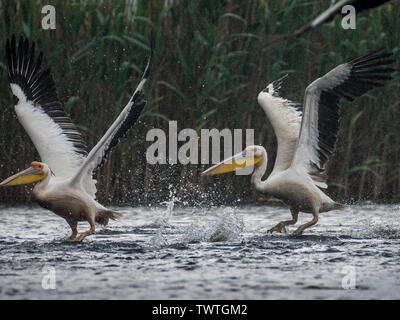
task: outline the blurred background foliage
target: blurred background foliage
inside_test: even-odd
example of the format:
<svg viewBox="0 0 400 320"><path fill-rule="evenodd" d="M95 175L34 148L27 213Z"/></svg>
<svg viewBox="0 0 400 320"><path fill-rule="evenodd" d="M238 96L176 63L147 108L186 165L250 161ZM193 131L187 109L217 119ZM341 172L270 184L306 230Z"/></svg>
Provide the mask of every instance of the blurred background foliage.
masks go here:
<svg viewBox="0 0 400 320"><path fill-rule="evenodd" d="M130 0L42 1L38 0L0 1L0 52L4 52L5 42L12 34L28 36L44 53L44 65L51 68L57 86L59 96L67 111L83 133L90 148L95 144L125 105L139 80L149 53L149 40L151 29L156 33L155 62L151 78L145 89L148 103L139 121L98 172L98 198L104 203L133 205L161 203L174 194L185 204L230 204L234 202L264 201L268 198L251 188L249 177L231 174L209 178L200 177L200 172L209 166L199 165L148 165L144 154L152 142L145 142L148 129L160 128L168 132L168 120L177 120L179 129L193 128L197 130L216 128L255 129L255 143L268 147L270 173L276 153L276 141L270 124L256 100L257 94L270 82L289 72L284 94L291 100L300 101L308 84L337 65L379 47L392 51L397 59L394 67L399 71L400 25L400 0L357 16L357 30L341 29L341 17L296 40L269 46L280 35L290 33L307 23L335 1L321 0ZM329 165L330 184L328 194L346 203L361 200L400 202L400 96L399 73L395 72L395 78L383 89L374 91L351 104L342 102L341 129L336 152ZM0 54L0 177L5 178L19 170L26 168L30 162L40 159L31 142L16 118L6 73L4 55ZM0 189L1 203L29 202L31 186ZM55 5L57 15L57 30L41 30L42 7L47 4Z"/></svg>

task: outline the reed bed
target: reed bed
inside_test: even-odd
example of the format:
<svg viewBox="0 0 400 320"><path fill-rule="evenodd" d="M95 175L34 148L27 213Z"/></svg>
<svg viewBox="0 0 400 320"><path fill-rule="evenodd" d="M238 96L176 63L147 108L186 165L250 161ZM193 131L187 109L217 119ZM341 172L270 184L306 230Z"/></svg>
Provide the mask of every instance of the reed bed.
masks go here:
<svg viewBox="0 0 400 320"><path fill-rule="evenodd" d="M38 43L37 47L44 51L44 64L52 69L60 98L69 114L82 131L90 148L95 144L125 105L139 80L149 53L149 40L151 29L156 33L155 62L151 78L145 89L148 103L139 121L96 174L98 182L98 198L104 203L133 205L161 203L175 195L184 204L229 204L236 202L264 201L266 197L251 188L249 177L230 175L207 178L199 177L206 165L148 165L144 154L151 143L146 141L146 133L152 128L160 128L168 132L168 120L177 120L179 129L192 128L196 130L216 128L255 129L255 143L267 146L270 171L273 165L276 152L276 141L271 127L256 100L257 94L270 82L287 73L289 77L284 92L292 100L301 101L304 90L309 83L338 64L381 46L395 53L395 69L399 71L400 27L400 1L395 2L357 16L357 30L342 30L340 17L299 39L270 46L271 41L302 26L328 6L328 1L320 0L220 0L175 0L127 1L118 0L52 1L57 13L57 30L41 30L41 8L50 1L0 1L0 52L5 52L5 42L12 34L24 35ZM341 129L336 152L329 165L330 183L328 193L336 199L347 203L362 200L385 202L400 202L400 96L399 73L395 72L394 79L381 90L376 90L352 103L342 103ZM15 115L8 83L4 56L0 54L0 177L4 178L40 158ZM31 186L0 189L1 203L27 203Z"/></svg>

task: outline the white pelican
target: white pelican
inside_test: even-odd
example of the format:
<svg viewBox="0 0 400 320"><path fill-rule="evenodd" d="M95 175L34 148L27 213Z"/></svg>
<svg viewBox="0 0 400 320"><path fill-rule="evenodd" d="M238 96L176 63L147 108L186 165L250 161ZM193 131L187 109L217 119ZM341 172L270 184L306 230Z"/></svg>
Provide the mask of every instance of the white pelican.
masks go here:
<svg viewBox="0 0 400 320"><path fill-rule="evenodd" d="M281 200L289 206L292 216L291 220L281 222L268 231L286 232L286 226L296 224L299 211L313 213L313 220L298 227L294 234L299 235L308 227L318 223L319 213L342 208L342 204L337 203L319 189L327 187L326 164L329 158L333 154L339 128L339 99L345 98L351 101L375 87L383 86L384 81L391 79L390 74L394 70L386 66L394 62L389 58L392 54L375 51L338 66L320 78L311 83L306 89L304 99L304 115L300 105L279 96L279 90L285 77L270 84L258 95L258 102L265 112L276 134L278 145L277 155L274 167L269 177L263 182L262 178L267 168L267 152L262 146L250 146L240 153L213 166L201 174L206 175L213 175L228 172L251 165L255 166L251 181L257 190L271 195Z"/></svg>
<svg viewBox="0 0 400 320"><path fill-rule="evenodd" d="M68 240L82 241L86 236L95 233L95 222L106 226L110 218L114 220L120 218L121 214L108 209L96 201L96 182L92 176L95 169L102 164L109 152L132 126L138 118L146 103L142 89L149 75L152 56L152 51L141 81L126 106L102 138L88 154L82 136L66 114L57 96L54 80L49 70L41 72L42 51L35 60L35 43L30 48L28 40L21 37L17 49L15 35L11 41L7 40L6 47L6 54L8 66L8 76L14 97L15 109L19 121L27 132L40 155L42 162L32 162L29 168L3 181L0 186L13 186L37 182L33 190L34 199L43 207L52 211L66 220L73 231ZM90 225L90 230L82 233L77 237L77 227L78 221L87 221Z"/></svg>

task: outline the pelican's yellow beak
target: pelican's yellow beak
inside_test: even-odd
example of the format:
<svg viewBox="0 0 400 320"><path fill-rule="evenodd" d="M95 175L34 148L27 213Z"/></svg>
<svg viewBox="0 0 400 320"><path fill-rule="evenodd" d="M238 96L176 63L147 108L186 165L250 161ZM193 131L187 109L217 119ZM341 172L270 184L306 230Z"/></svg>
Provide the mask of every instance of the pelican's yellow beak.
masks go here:
<svg viewBox="0 0 400 320"><path fill-rule="evenodd" d="M0 183L0 186L12 186L29 184L43 180L46 176L47 175L37 169L32 166L27 169L12 176Z"/></svg>
<svg viewBox="0 0 400 320"><path fill-rule="evenodd" d="M221 162L213 166L201 173L201 175L213 175L222 174L230 172L250 166L254 165L255 166L259 166L263 160L263 156L256 157L252 154L250 154L244 151L240 153L235 155L234 156L224 160Z"/></svg>

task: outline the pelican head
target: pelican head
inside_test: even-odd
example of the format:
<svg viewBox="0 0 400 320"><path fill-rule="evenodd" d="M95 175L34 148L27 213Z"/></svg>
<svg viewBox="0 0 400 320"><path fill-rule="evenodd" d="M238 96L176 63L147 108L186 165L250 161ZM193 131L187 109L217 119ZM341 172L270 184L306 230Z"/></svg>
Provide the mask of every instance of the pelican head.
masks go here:
<svg viewBox="0 0 400 320"><path fill-rule="evenodd" d="M248 146L241 152L231 157L224 160L201 173L201 175L213 175L222 174L230 172L250 166L254 165L254 166L258 167L265 162L266 153L264 148L260 146Z"/></svg>
<svg viewBox="0 0 400 320"><path fill-rule="evenodd" d="M25 170L18 173L8 178L0 183L0 186L10 186L23 185L37 182L41 181L47 177L51 172L50 168L46 164L39 162L31 162L31 166Z"/></svg>

